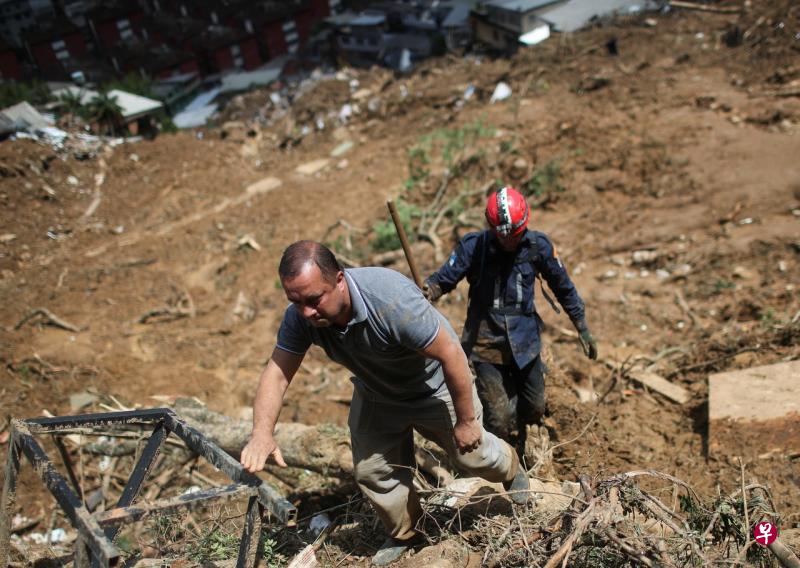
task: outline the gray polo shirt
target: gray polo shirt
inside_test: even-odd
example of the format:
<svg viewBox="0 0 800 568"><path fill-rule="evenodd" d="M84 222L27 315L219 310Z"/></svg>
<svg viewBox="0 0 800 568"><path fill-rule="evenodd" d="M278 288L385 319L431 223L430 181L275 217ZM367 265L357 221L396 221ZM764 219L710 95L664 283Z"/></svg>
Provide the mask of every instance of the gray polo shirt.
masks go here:
<svg viewBox="0 0 800 568"><path fill-rule="evenodd" d="M345 276L349 288L352 306L352 318L344 330L336 327L314 328L292 304L287 308L278 334L277 348L303 356L312 344L322 347L330 359L343 365L353 373L355 384L373 398L387 400L408 400L428 396L442 389L445 381L440 362L425 357L420 351L428 346L442 328L457 342L457 336L447 320L426 301L414 283L398 272L386 268L370 267L345 270Z"/></svg>

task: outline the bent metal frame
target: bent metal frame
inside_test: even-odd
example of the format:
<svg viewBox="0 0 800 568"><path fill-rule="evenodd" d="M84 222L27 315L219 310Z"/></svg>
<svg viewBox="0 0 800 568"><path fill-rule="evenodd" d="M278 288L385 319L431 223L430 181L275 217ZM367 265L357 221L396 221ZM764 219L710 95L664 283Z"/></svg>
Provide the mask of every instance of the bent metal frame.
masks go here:
<svg viewBox="0 0 800 568"><path fill-rule="evenodd" d="M121 554L114 541L122 526L158 515L172 514L218 502L248 497L247 511L236 567L257 566L262 552L260 535L266 511L288 526L296 524L297 511L294 506L275 490L247 471L233 458L215 444L205 438L202 433L184 423L171 409L157 408L144 410L30 419L12 421L0 512L0 567L8 566L11 528L21 454L25 455L78 533L75 549L74 566L110 567L118 564ZM76 429L99 428L109 426L142 426L152 428L152 432L126 484L115 508L90 514L80 497L81 489L60 436ZM133 505L162 445L170 433L174 433L193 451L224 473L234 482L230 485L138 505ZM51 434L64 462L72 487L57 469L33 434Z"/></svg>

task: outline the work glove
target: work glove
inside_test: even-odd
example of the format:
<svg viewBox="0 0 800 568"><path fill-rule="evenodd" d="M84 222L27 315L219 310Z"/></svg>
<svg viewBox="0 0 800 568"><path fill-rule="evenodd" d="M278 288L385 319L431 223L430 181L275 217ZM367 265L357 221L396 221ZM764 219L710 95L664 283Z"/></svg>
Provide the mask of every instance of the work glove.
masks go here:
<svg viewBox="0 0 800 568"><path fill-rule="evenodd" d="M436 282L429 279L426 279L423 284L422 289L423 296L430 302L434 302L438 300L442 295L442 291L440 285Z"/></svg>
<svg viewBox="0 0 800 568"><path fill-rule="evenodd" d="M596 360L598 356L598 351L596 342L588 328L585 328L579 331L579 340L585 355L592 360Z"/></svg>

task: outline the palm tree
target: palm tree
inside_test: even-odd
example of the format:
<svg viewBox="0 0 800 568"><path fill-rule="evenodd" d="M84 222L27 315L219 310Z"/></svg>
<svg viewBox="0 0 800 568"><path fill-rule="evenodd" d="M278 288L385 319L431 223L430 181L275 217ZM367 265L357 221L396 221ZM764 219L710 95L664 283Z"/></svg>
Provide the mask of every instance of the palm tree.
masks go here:
<svg viewBox="0 0 800 568"><path fill-rule="evenodd" d="M67 91L59 96L59 102L61 103L64 114L71 115L72 119L70 122L74 122L74 117L87 118L87 110L82 101L82 91Z"/></svg>
<svg viewBox="0 0 800 568"><path fill-rule="evenodd" d="M122 110L117 101L117 96L109 96L108 92L101 92L91 100L88 106L91 119L97 122L101 130L105 127L115 136L118 129L122 124Z"/></svg>

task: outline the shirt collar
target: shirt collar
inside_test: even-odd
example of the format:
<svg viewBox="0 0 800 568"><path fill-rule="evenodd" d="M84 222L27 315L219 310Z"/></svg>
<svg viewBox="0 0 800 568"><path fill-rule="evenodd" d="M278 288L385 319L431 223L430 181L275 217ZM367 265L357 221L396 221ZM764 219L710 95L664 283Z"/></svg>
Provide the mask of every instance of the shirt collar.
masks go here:
<svg viewBox="0 0 800 568"><path fill-rule="evenodd" d="M359 288L352 276L350 275L348 270L343 271L347 282L351 301L352 315L350 320L348 323L348 327L351 325L362 322L367 319L367 310L366 305Z"/></svg>

